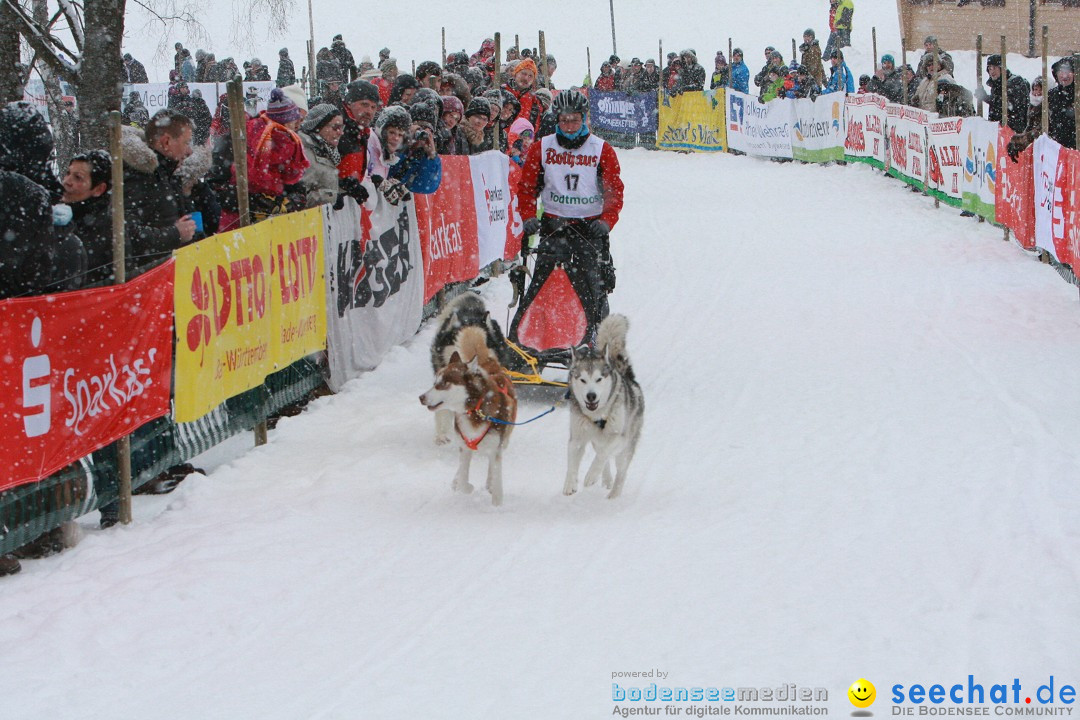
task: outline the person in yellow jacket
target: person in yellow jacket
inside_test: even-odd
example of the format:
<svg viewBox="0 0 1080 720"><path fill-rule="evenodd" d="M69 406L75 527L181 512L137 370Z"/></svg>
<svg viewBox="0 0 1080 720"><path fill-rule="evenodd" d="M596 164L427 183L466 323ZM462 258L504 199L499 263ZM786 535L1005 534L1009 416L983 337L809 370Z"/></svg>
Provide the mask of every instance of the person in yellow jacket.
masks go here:
<svg viewBox="0 0 1080 720"><path fill-rule="evenodd" d="M824 57L830 57L832 50L850 46L851 42L852 21L854 12L854 0L830 0L830 27L831 33L824 52Z"/></svg>

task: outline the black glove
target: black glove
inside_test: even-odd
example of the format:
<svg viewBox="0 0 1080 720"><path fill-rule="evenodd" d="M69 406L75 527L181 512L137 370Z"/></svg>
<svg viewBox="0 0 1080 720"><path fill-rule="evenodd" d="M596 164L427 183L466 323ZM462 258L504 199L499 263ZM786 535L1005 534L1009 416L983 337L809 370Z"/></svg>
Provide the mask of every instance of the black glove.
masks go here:
<svg viewBox="0 0 1080 720"><path fill-rule="evenodd" d="M355 199L359 205L368 200L369 196L367 189L355 177L350 176L339 179L339 187L343 193Z"/></svg>
<svg viewBox="0 0 1080 720"><path fill-rule="evenodd" d="M536 234L540 228L540 220L537 218L529 218L523 222L523 235L525 239ZM523 241L523 247L525 244Z"/></svg>
<svg viewBox="0 0 1080 720"><path fill-rule="evenodd" d="M596 219L589 222L586 229L588 236L592 239L606 242L610 232L610 228L606 222L600 219Z"/></svg>

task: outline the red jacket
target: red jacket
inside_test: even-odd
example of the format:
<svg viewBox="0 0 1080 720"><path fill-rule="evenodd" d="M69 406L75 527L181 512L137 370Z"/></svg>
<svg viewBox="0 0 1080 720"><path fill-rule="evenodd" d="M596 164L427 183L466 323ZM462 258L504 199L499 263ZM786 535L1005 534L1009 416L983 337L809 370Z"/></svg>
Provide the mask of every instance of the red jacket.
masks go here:
<svg viewBox="0 0 1080 720"><path fill-rule="evenodd" d="M543 114L542 107L537 98L533 90L517 90L512 83L508 83L502 86L502 89L511 93L518 101L521 107L519 114L515 118L523 118L533 126L534 130L538 132L540 120Z"/></svg>
<svg viewBox="0 0 1080 720"><path fill-rule="evenodd" d="M601 91L615 91L615 76L613 75L600 75L595 82L594 89Z"/></svg>
<svg viewBox="0 0 1080 720"><path fill-rule="evenodd" d="M619 162L613 147L604 141L598 166L598 180L603 193L603 209L598 218L604 221L610 228L614 228L618 221L623 203L624 185L621 179ZM526 157L519 180L518 193L519 212L522 218L536 218L537 198L541 193L544 186L544 171L541 161L542 143L538 141L532 144Z"/></svg>
<svg viewBox="0 0 1080 720"><path fill-rule="evenodd" d="M304 154L302 142L296 133L270 119L263 113L247 122L249 192L253 194L264 194L277 197L284 194L284 187L299 182L310 165Z"/></svg>
<svg viewBox="0 0 1080 720"><path fill-rule="evenodd" d="M382 77L376 77L371 81L378 89L381 101L384 107L389 104L393 82Z"/></svg>

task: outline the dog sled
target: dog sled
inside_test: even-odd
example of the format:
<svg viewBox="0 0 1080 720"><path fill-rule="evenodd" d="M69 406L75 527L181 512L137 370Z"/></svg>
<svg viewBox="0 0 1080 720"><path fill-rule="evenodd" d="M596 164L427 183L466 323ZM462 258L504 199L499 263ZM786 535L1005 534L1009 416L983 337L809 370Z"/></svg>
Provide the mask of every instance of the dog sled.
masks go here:
<svg viewBox="0 0 1080 720"><path fill-rule="evenodd" d="M614 272L607 247L588 235L583 222L545 218L541 225L540 241L536 249L522 254L522 261L508 271L515 295L509 307L517 308L508 328L506 343L510 347L508 373L516 385L552 385L564 387L572 348L591 343L595 338L598 325L608 314L607 294L614 288ZM552 379L553 372L544 373L553 369L560 379Z"/></svg>

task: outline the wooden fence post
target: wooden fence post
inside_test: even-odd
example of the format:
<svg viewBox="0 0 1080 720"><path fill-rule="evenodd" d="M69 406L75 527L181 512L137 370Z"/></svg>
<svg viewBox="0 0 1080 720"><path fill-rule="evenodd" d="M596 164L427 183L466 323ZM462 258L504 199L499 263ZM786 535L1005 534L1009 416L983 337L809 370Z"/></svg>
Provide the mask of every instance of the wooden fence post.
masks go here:
<svg viewBox="0 0 1080 720"><path fill-rule="evenodd" d="M983 37L980 33L976 39L976 87L981 88L983 84L982 76L983 56ZM981 99L977 101L977 115L982 118L983 108L983 103Z"/></svg>
<svg viewBox="0 0 1080 720"><path fill-rule="evenodd" d="M126 265L123 158L122 145L122 117L120 111L109 112L110 151L112 164L111 177L112 182L111 199L113 234L113 256L114 284L123 284L126 280ZM119 477L119 523L130 524L132 520L132 484L130 435L125 435L117 441L117 466Z"/></svg>

